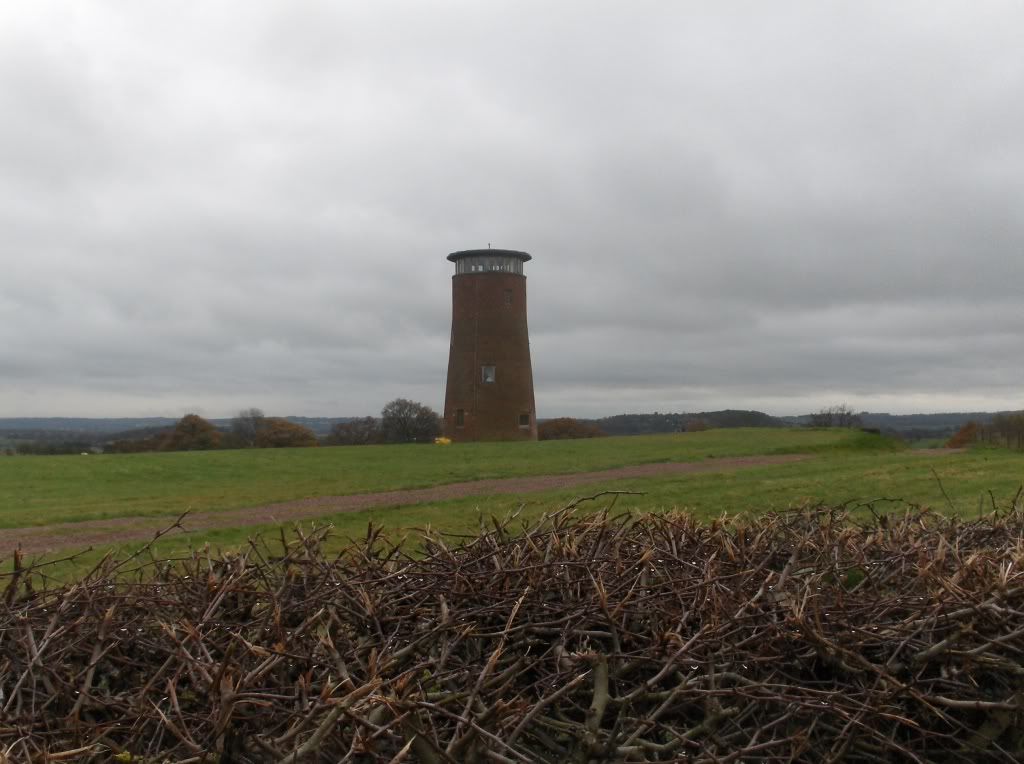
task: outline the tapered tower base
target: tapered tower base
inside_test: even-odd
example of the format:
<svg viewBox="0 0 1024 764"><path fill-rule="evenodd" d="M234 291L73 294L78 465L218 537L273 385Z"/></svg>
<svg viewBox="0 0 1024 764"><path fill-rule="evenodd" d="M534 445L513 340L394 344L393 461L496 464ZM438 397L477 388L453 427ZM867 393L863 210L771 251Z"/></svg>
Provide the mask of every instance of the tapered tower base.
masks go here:
<svg viewBox="0 0 1024 764"><path fill-rule="evenodd" d="M445 435L455 441L512 440L537 440L537 429L527 320L526 283L522 265L532 257L524 252L485 249L456 252L447 257L457 265L453 278L452 327L444 416Z"/></svg>

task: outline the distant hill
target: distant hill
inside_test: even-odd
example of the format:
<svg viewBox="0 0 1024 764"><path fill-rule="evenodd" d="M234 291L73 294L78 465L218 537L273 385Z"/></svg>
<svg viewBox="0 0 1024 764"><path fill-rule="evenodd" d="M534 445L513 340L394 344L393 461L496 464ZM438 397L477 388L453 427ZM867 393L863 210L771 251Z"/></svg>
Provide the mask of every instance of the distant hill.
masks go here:
<svg viewBox="0 0 1024 764"><path fill-rule="evenodd" d="M323 436L328 435L335 424L354 421L358 417L310 417L288 416L283 418L291 422L307 427L319 436ZM215 420L213 421L221 427L221 422L225 423L225 427L230 425L230 420Z"/></svg>
<svg viewBox="0 0 1024 764"><path fill-rule="evenodd" d="M996 414L1005 412L979 412L895 415L885 413L875 413L865 412L860 414L861 419L864 426L897 431L917 429L942 429L955 430L972 420L979 423L989 423Z"/></svg>
<svg viewBox="0 0 1024 764"><path fill-rule="evenodd" d="M1007 412L971 412L897 415L886 413L858 412L863 426L898 431L916 429L956 429L971 420L981 423L987 423L998 413L1009 413ZM797 426L804 426L809 424L812 414L782 417L785 422Z"/></svg>
<svg viewBox="0 0 1024 764"><path fill-rule="evenodd" d="M759 411L739 410L724 410L708 412L683 413L623 414L597 419L579 420L598 427L610 435L629 435L665 433L682 431L688 422L701 422L708 427L717 428L744 427L773 427L786 426L782 420Z"/></svg>
<svg viewBox="0 0 1024 764"><path fill-rule="evenodd" d="M597 419L581 419L581 421L597 426L610 435L656 434L682 431L687 422L701 422L711 428L808 426L811 419L811 414L797 416L775 417L760 411L727 409L719 411L681 413L623 414ZM999 412L961 412L895 415L887 413L860 412L862 427L876 428L884 433L912 440L931 438L948 438L968 421L987 423Z"/></svg>
<svg viewBox="0 0 1024 764"><path fill-rule="evenodd" d="M57 431L68 433L116 433L138 428L171 426L179 420L172 418L157 417L135 418L70 418L54 417L52 418L0 418L0 431L30 431L34 432Z"/></svg>
<svg viewBox="0 0 1024 764"><path fill-rule="evenodd" d="M996 414L1010 412L953 412L947 413L895 415L887 413L858 412L863 427L879 429L884 434L897 436L906 440L943 439L950 437L968 421L974 421L980 424L989 423ZM810 423L811 414L781 418L788 424L794 426L805 426Z"/></svg>

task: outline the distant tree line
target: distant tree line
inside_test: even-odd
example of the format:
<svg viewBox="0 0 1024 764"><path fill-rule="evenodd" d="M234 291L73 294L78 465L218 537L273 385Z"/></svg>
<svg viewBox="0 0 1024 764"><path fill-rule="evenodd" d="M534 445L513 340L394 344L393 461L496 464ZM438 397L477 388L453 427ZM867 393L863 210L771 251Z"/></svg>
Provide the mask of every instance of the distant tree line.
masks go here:
<svg viewBox="0 0 1024 764"><path fill-rule="evenodd" d="M391 443L429 443L442 432L442 419L429 406L401 397L388 403L377 417L370 416L342 421L305 418L300 421L318 427L319 433L292 418L267 417L259 408L242 409L233 419L211 421L190 413L170 426L137 427L114 435L104 431L86 432L77 423L74 430L5 429L2 433L8 441L0 444L3 454L73 454L99 451L118 452L300 447L322 445L369 445ZM939 436L947 439L968 415L955 414L927 415L899 415L857 413L844 404L825 408L815 414L780 419L756 410L731 410L691 413L624 414L598 419L559 418L539 421L538 436L541 440L677 432L695 432L714 428L810 425L824 427L879 427L883 432L909 440ZM961 443L981 442L1024 449L1024 425L1021 412L1003 412L996 414L977 413L966 433L956 433ZM902 427L896 431L884 425L891 420Z"/></svg>
<svg viewBox="0 0 1024 764"><path fill-rule="evenodd" d="M946 441L970 420L980 425L989 423L996 414L987 412L923 414L895 414L861 411L856 414L861 428L875 430L886 436L897 438L909 442L928 440ZM813 414L782 418L789 426L812 426Z"/></svg>
<svg viewBox="0 0 1024 764"><path fill-rule="evenodd" d="M65 441L39 440L37 441L23 441L7 447L3 450L9 455L17 454L28 455L58 455L87 453L91 452L93 445L87 441Z"/></svg>
<svg viewBox="0 0 1024 764"><path fill-rule="evenodd" d="M283 418L265 416L260 409L251 408L242 411L233 419L227 430L222 430L206 419L196 414L186 414L173 427L142 438L122 438L105 445L104 451L119 453L158 451L183 451L249 448L311 447L320 444L312 429Z"/></svg>
<svg viewBox="0 0 1024 764"><path fill-rule="evenodd" d="M288 419L266 416L259 408L249 408L239 412L224 430L196 414L187 414L171 428L153 433L143 438L122 438L106 445L105 450L118 453L157 451L179 451L225 449L314 447L320 445L320 441L311 429ZM400 398L389 402L383 409L379 418L365 417L335 424L323 442L327 445L366 445L392 443L432 442L441 432L441 417L427 405Z"/></svg>
<svg viewBox="0 0 1024 764"><path fill-rule="evenodd" d="M977 442L1019 450L1024 450L1024 411L1018 412L1004 412L994 415L990 421L982 423L970 421L964 425L947 441L946 446L952 448L968 446Z"/></svg>
<svg viewBox="0 0 1024 764"><path fill-rule="evenodd" d="M862 427L861 417L845 404L840 404L824 408L810 417L809 427L832 427L851 428Z"/></svg>
<svg viewBox="0 0 1024 764"><path fill-rule="evenodd" d="M399 397L383 407L380 418L367 417L337 424L333 427L327 443L333 445L370 445L390 443L430 443L442 433L442 421L440 416L427 405Z"/></svg>
<svg viewBox="0 0 1024 764"><path fill-rule="evenodd" d="M39 429L12 429L0 432L0 453L7 455L23 454L30 455L46 455L77 454L93 450L95 443L88 433L77 430L54 431Z"/></svg>

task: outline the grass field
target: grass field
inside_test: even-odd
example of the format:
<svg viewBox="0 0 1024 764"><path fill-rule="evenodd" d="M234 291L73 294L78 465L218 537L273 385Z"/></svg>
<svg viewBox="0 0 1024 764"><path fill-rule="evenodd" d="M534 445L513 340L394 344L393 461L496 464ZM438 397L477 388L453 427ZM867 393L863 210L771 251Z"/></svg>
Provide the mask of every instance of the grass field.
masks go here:
<svg viewBox="0 0 1024 764"><path fill-rule="evenodd" d="M619 497L617 509L645 510L685 509L705 519L728 513L767 511L815 501L840 502L889 498L969 515L990 506L990 493L1002 504L1011 499L1024 478L1024 454L988 449L940 456L921 454L879 437L853 431L823 430L742 429L658 436L530 443L362 447L0 459L0 558L6 557L1 529L123 517L175 517L186 509L209 512L313 496L425 487L467 480L590 471L635 464L764 454L805 453L814 457L804 462L723 472L612 481L582 488L512 496L480 496L438 503L368 510L323 517L337 526L339 538L363 534L369 521L400 532L427 525L459 532L477 527L481 516L519 510L528 518L556 508L581 495L607 490L640 491L644 495ZM233 547L265 527L252 526L204 532L163 542L162 552L204 542ZM607 501L586 504L588 510L606 507Z"/></svg>
<svg viewBox="0 0 1024 764"><path fill-rule="evenodd" d="M651 462L694 461L710 457L790 453L853 448L870 437L838 431L749 429L709 431L691 434L530 443L479 443L442 447L417 445L291 449L269 449L112 455L32 456L0 459L0 528L133 516L176 516L185 509L214 511L324 495L339 495L423 487L470 480L590 471Z"/></svg>

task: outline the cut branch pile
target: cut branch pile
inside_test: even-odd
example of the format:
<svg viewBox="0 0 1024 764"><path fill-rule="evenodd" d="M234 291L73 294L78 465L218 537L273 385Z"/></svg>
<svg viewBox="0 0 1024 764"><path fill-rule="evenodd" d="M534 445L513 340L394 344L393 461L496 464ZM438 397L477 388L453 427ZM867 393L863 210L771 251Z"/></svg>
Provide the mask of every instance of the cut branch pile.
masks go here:
<svg viewBox="0 0 1024 764"><path fill-rule="evenodd" d="M1014 510L967 523L912 509L857 523L844 508L819 508L704 525L683 514L580 518L564 510L527 529L497 522L473 538L427 535L412 557L373 530L335 559L321 552L326 529L272 543L257 539L241 554L198 552L185 560L107 561L73 585L40 587L40 568L0 577L0 761L379 762L832 761L1024 761L1024 516Z"/></svg>

